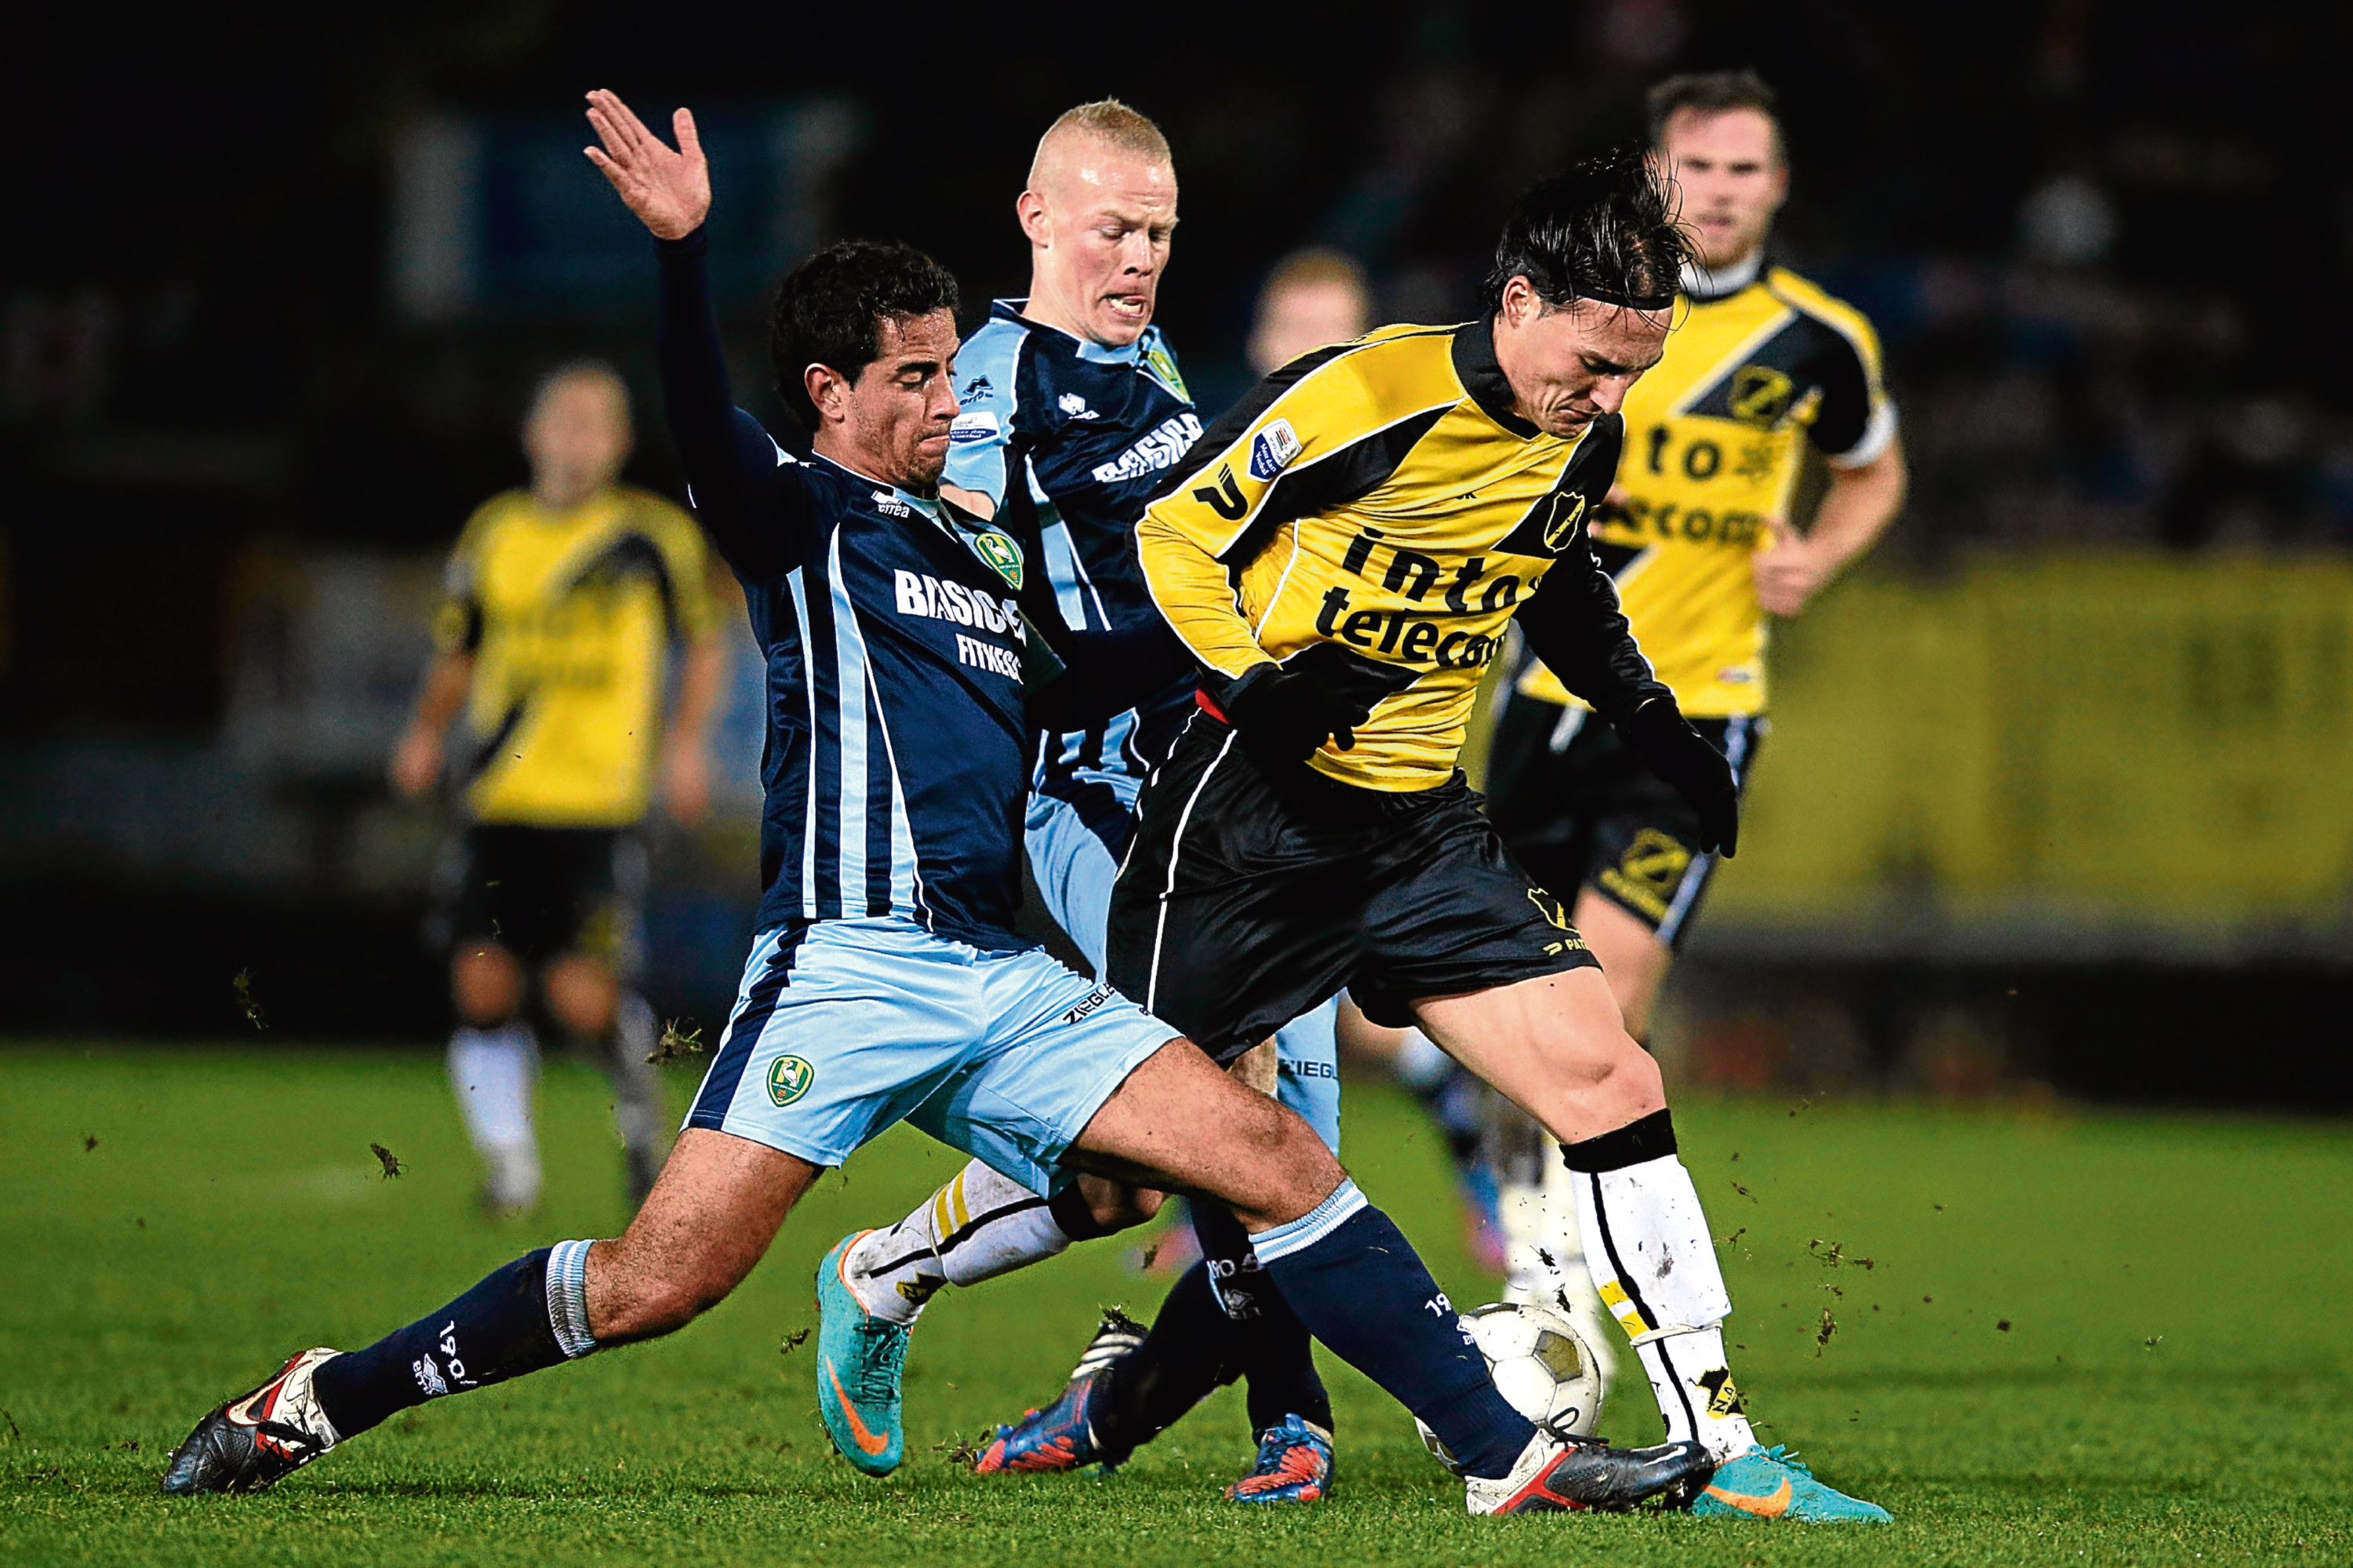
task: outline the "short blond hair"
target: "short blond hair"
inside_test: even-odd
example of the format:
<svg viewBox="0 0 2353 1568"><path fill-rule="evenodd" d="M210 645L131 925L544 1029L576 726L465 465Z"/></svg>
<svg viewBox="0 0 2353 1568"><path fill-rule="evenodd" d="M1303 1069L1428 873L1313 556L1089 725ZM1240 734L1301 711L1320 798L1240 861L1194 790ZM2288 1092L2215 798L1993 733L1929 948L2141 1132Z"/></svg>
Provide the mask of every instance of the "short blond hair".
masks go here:
<svg viewBox="0 0 2353 1568"><path fill-rule="evenodd" d="M1164 133L1154 121L1117 99L1105 99L1077 105L1060 115L1039 140L1028 177L1029 187L1035 189L1050 147L1060 138L1082 134L1128 154L1157 163L1173 164L1172 151Z"/></svg>

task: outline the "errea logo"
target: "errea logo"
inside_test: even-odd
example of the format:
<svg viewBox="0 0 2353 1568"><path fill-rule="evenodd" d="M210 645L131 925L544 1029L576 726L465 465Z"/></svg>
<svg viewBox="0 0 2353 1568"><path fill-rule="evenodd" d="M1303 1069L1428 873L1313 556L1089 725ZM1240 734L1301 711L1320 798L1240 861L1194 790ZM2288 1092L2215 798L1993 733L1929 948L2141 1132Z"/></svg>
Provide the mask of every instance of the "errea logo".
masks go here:
<svg viewBox="0 0 2353 1568"><path fill-rule="evenodd" d="M913 516L912 509L897 499L892 492L877 488L872 493L871 498L876 509L888 515L903 518Z"/></svg>
<svg viewBox="0 0 2353 1568"><path fill-rule="evenodd" d="M1074 420L1091 420L1100 418L1098 412L1089 408L1082 395L1074 392L1062 394L1058 400L1058 406L1066 416Z"/></svg>

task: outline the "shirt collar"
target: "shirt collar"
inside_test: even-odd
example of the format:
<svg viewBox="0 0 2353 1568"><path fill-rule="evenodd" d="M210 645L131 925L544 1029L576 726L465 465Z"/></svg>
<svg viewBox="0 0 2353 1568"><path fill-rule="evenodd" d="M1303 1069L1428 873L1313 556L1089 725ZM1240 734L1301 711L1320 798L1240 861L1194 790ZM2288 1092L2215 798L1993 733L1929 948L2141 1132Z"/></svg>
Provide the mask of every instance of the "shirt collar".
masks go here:
<svg viewBox="0 0 2353 1568"><path fill-rule="evenodd" d="M940 503L935 499L923 497L896 485L888 483L821 453L812 452L812 460L825 462L849 477L860 485L870 488L879 500L884 494L920 513L936 524L944 525L945 520Z"/></svg>
<svg viewBox="0 0 2353 1568"><path fill-rule="evenodd" d="M1722 269L1710 270L1695 260L1686 263L1682 271L1682 291L1694 302L1711 302L1741 291L1757 280L1764 265L1764 248L1760 246L1742 260Z"/></svg>
<svg viewBox="0 0 2353 1568"><path fill-rule="evenodd" d="M1148 325L1134 343L1123 348L1111 348L1024 314L1025 299L998 299L992 302L991 315L996 318L1014 321L1032 329L1051 332L1071 342L1081 360L1104 364L1134 365L1141 362L1157 329Z"/></svg>
<svg viewBox="0 0 2353 1568"><path fill-rule="evenodd" d="M1541 433L1535 424L1514 412L1514 394L1493 351L1492 320L1476 320L1458 325L1453 334L1451 355L1453 367L1463 387L1482 410L1504 429L1523 440L1530 440Z"/></svg>

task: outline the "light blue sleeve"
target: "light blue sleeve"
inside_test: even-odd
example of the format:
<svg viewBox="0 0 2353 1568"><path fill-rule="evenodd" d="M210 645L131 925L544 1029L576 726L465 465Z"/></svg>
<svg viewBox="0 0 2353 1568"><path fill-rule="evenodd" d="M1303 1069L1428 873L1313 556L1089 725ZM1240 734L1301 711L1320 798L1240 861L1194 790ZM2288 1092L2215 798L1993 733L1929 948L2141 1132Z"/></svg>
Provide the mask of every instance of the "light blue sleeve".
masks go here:
<svg viewBox="0 0 2353 1568"><path fill-rule="evenodd" d="M942 482L987 496L995 506L1002 508L1007 480L1008 452L1018 412L1018 379L1025 332L1016 324L994 318L974 334L958 354L956 390L961 408L951 432L951 445Z"/></svg>

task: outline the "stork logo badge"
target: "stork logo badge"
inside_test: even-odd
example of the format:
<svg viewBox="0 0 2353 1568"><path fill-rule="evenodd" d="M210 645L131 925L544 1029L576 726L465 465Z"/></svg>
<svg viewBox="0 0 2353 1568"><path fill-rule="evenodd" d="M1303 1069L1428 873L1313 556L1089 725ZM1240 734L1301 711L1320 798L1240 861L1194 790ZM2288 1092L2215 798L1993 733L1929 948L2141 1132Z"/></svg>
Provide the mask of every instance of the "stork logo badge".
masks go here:
<svg viewBox="0 0 2353 1568"><path fill-rule="evenodd" d="M1195 489L1190 493L1192 498L1208 505L1220 516L1229 521L1239 521L1248 513L1248 506L1229 465L1220 465L1214 484Z"/></svg>
<svg viewBox="0 0 2353 1568"><path fill-rule="evenodd" d="M813 1084L815 1071L812 1064L797 1055L786 1054L778 1057L769 1069L767 1075L767 1088L773 1101L779 1107L790 1105L804 1096Z"/></svg>
<svg viewBox="0 0 2353 1568"><path fill-rule="evenodd" d="M1004 534L993 531L976 535L971 543L975 553L1018 592L1022 586L1023 567L1021 554L1017 545Z"/></svg>

